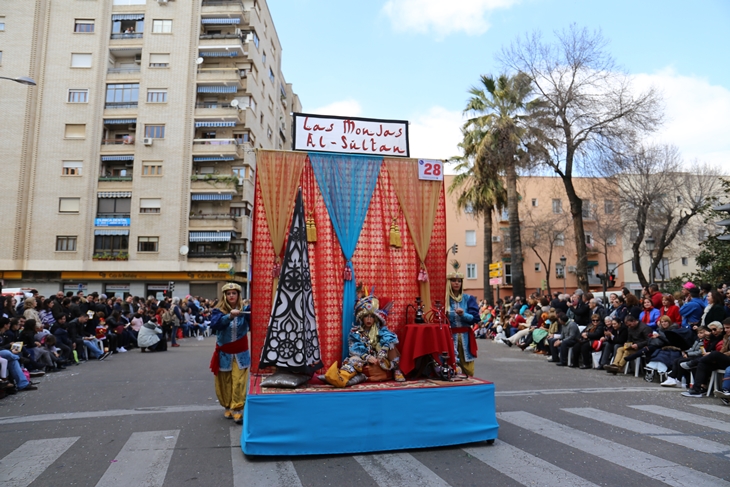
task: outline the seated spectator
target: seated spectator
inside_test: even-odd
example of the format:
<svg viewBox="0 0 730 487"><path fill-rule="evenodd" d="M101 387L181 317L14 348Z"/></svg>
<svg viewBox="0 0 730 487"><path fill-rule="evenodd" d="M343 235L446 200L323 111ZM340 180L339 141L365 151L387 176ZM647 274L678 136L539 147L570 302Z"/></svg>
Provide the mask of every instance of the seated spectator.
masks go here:
<svg viewBox="0 0 730 487"><path fill-rule="evenodd" d="M667 375L667 379L660 384L665 387L674 387L681 384L683 378L688 387L691 382L690 371L680 366L684 362L688 362L700 358L707 353L704 348L705 342L710 333L708 327L700 326L697 331L697 338L692 346L687 350L682 352L682 356L676 359L672 365L670 372Z"/></svg>
<svg viewBox="0 0 730 487"><path fill-rule="evenodd" d="M659 310L653 307L653 303L651 298L647 297L642 300L643 309L641 312L638 320L653 329L657 327L657 322L660 316Z"/></svg>
<svg viewBox="0 0 730 487"><path fill-rule="evenodd" d="M634 352L639 350L647 345L651 334L651 329L644 323L639 322L631 313L626 319L626 325L628 328L628 338L625 344L615 350L615 354L612 364L604 366L604 370L615 375L620 370L625 366L626 362L625 357Z"/></svg>
<svg viewBox="0 0 730 487"><path fill-rule="evenodd" d="M724 336L720 351L711 351L702 357L689 362L685 362L680 365L688 370L695 362L697 366L692 387L681 395L688 397L699 397L703 396L703 387L709 380L710 376L715 370L730 367L730 318L723 320ZM712 292L717 294L717 290Z"/></svg>
<svg viewBox="0 0 730 487"><path fill-rule="evenodd" d="M703 316L705 305L702 299L699 298L699 289L692 284L692 287L688 288L685 286L692 283L686 283L682 290L686 290L688 297L685 303L680 308L680 314L682 318L682 327L687 328L694 329L701 324Z"/></svg>
<svg viewBox="0 0 730 487"><path fill-rule="evenodd" d="M593 364L592 353L595 351L600 351L603 344L602 338L604 338L605 330L605 326L604 319L597 313L592 315L591 320L591 324L581 333L577 344L573 348L573 355L576 365L579 356L582 360L581 369L593 369Z"/></svg>
<svg viewBox="0 0 730 487"><path fill-rule="evenodd" d="M631 315L638 320L643 309L638 298L634 294L630 294L625 297L625 300L628 311L627 315ZM624 323L626 322L626 318L624 316Z"/></svg>
<svg viewBox="0 0 730 487"><path fill-rule="evenodd" d="M568 364L568 353L569 349L576 345L580 336L580 332L577 323L564 315L559 315L558 320L561 330L560 336L555 335L549 342L551 357L548 361L554 363L559 366L569 366L576 367L577 365L572 365Z"/></svg>
<svg viewBox="0 0 730 487"><path fill-rule="evenodd" d="M720 294L717 290L711 290L706 296L707 304L705 307L701 320L701 324L708 324L716 321L721 323L726 317L724 303Z"/></svg>
<svg viewBox="0 0 730 487"><path fill-rule="evenodd" d="M662 305L659 309L660 318L663 316L669 316L672 322L681 325L682 318L680 314L679 307L675 304L675 300L673 296L669 294L662 297Z"/></svg>

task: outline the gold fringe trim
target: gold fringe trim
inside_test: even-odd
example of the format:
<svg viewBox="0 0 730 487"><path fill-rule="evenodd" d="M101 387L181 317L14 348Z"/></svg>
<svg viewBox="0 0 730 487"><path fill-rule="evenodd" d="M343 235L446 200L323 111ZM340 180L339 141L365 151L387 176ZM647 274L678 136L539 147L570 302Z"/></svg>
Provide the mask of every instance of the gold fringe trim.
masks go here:
<svg viewBox="0 0 730 487"><path fill-rule="evenodd" d="M307 242L309 243L313 243L317 242L317 231L315 221L312 212L309 212L306 220L306 224Z"/></svg>
<svg viewBox="0 0 730 487"><path fill-rule="evenodd" d="M390 229L390 246L397 248L402 248L402 244L401 235L397 222L397 218L392 218Z"/></svg>

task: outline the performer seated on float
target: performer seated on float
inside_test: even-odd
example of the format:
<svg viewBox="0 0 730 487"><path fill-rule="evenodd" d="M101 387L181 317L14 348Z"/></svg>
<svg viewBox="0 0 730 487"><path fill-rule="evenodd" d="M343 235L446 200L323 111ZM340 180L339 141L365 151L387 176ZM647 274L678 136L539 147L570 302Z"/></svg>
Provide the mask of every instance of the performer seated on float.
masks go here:
<svg viewBox="0 0 730 487"><path fill-rule="evenodd" d="M464 275L458 271L460 266L458 261L452 261L454 271L447 274L447 315L452 331L456 358L462 372L468 376L474 376L474 362L477 350L474 332L471 327L479 321L479 309L475 297L463 292L462 286Z"/></svg>
<svg viewBox="0 0 730 487"><path fill-rule="evenodd" d="M357 384L366 380L377 381L389 379L391 370L395 381L404 382L405 378L399 367L400 354L396 347L398 340L397 336L387 328L387 317L392 305L392 301L379 310L379 299L371 294L359 299L355 307L356 321L356 326L352 328L348 337L349 351L350 356L343 362L342 368L338 370L336 362L331 366L324 378L329 383L338 387Z"/></svg>

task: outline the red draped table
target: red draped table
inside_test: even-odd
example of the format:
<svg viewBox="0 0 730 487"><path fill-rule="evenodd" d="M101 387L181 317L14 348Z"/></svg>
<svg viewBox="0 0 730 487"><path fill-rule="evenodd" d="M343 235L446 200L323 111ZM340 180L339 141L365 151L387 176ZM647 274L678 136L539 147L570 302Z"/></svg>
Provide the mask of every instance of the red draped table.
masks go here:
<svg viewBox="0 0 730 487"><path fill-rule="evenodd" d="M401 354L400 363L400 367L403 373L407 375L415 369L415 360L419 357L426 355L430 355L436 358L443 352L448 352L450 365L455 366L454 346L452 335L448 324L407 324L399 339L400 343L399 347Z"/></svg>

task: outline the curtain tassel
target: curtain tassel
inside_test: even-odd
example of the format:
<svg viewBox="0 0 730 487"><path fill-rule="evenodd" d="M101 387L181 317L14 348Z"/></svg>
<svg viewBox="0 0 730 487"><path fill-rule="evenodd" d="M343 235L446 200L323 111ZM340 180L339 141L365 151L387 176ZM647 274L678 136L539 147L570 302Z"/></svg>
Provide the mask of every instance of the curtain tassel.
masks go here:
<svg viewBox="0 0 730 487"><path fill-rule="evenodd" d="M422 263L419 271L417 280L420 282L427 282L430 280L429 279L426 268Z"/></svg>
<svg viewBox="0 0 730 487"><path fill-rule="evenodd" d="M315 221L313 217L312 212L310 212L306 220L306 224L307 242L309 243L313 243L317 242L317 231Z"/></svg>
<svg viewBox="0 0 730 487"><path fill-rule="evenodd" d="M281 265L278 261L276 262L275 262L272 268L272 278L276 279L280 276L281 270Z"/></svg>
<svg viewBox="0 0 730 487"><path fill-rule="evenodd" d="M345 281L351 281L353 278L352 270L350 266L346 262L343 277Z"/></svg>
<svg viewBox="0 0 730 487"><path fill-rule="evenodd" d="M397 218L393 218L391 223L390 230L390 246L396 248L402 248L402 244L401 235L397 222Z"/></svg>

